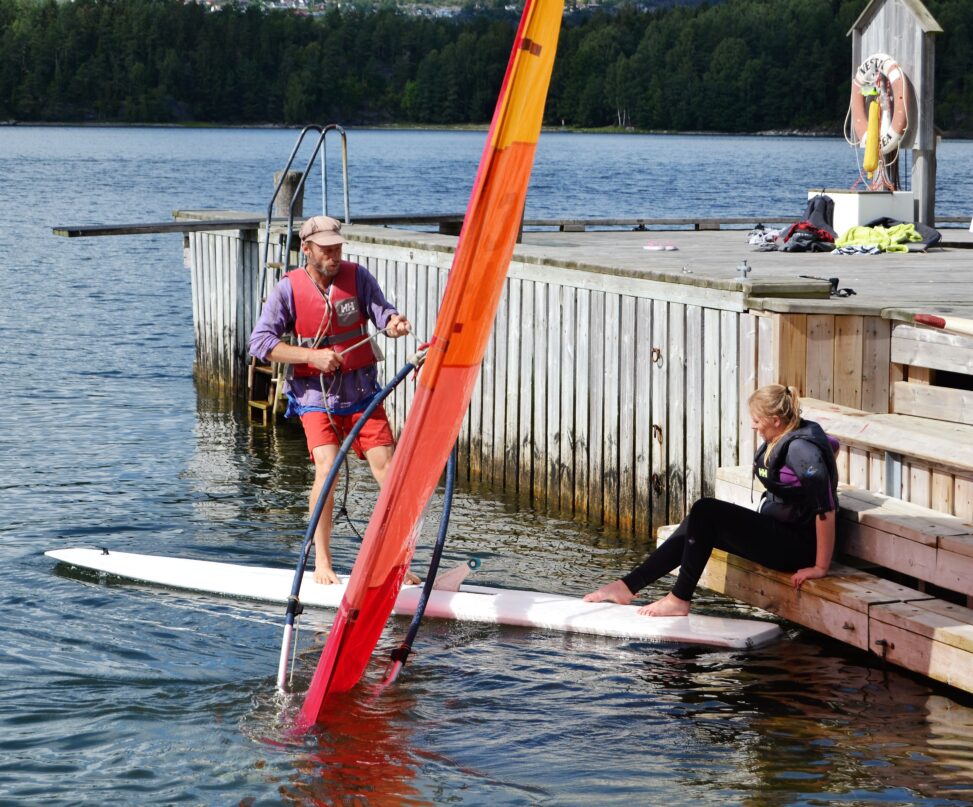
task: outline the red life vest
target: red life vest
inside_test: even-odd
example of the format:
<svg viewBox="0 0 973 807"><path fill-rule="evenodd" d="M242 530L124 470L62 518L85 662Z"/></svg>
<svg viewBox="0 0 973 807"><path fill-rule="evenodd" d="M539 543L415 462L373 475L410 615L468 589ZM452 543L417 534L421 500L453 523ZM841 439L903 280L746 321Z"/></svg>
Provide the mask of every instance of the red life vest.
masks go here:
<svg viewBox="0 0 973 807"><path fill-rule="evenodd" d="M371 340L357 346L367 335L367 321L359 303L356 284L357 264L341 260L339 271L327 290L327 299L303 267L286 273L293 289L296 317L294 329L297 345L318 348L332 348L341 355L341 371L356 370L375 363L379 358ZM293 365L293 375L299 377L318 376L319 370L307 364ZM350 346L343 349L345 342Z"/></svg>

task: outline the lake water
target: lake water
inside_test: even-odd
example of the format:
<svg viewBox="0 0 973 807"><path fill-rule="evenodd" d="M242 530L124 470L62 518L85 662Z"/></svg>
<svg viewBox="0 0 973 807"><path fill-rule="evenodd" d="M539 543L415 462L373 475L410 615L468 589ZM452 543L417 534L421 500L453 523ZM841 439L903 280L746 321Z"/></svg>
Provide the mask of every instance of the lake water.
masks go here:
<svg viewBox="0 0 973 807"><path fill-rule="evenodd" d="M83 545L266 565L292 565L301 541L310 473L298 427L253 427L240 405L194 387L190 290L178 235L66 240L51 236L53 225L165 220L174 208L266 209L272 172L286 160L296 133L291 131L0 127L0 176L4 373L0 437L0 805L369 804L965 805L973 803L973 699L939 688L791 625L773 647L749 653L658 646L516 629L428 621L397 686L375 695L384 664L375 663L322 731L297 740L285 731L296 704L273 695L281 617L277 608L163 591L69 572L42 555L45 549ZM843 141L828 139L622 136L545 133L526 211L529 217L800 214L807 188L851 185L855 158ZM482 558L482 583L580 594L638 561L646 547L481 494L458 493L448 558ZM352 214L463 211L484 140L483 132L349 132ZM973 142L946 142L940 153L940 214L970 214ZM330 614L308 613L301 636L295 689L306 688ZM350 516L361 531L374 498L374 486L357 465L349 496ZM357 547L346 524L338 524L336 566L349 569ZM700 609L739 616L746 608L705 594ZM382 654L396 645L408 623L393 619L380 642Z"/></svg>

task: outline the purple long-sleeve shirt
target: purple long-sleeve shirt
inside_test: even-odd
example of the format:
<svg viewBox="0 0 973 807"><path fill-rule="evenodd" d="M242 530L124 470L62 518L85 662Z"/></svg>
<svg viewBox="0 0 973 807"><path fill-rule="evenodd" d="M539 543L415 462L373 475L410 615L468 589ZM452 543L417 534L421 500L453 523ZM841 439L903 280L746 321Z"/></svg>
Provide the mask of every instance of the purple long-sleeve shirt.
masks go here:
<svg viewBox="0 0 973 807"><path fill-rule="evenodd" d="M299 414L306 410L323 409L339 414L362 411L379 388L376 365L370 365L357 370L336 372L322 377L296 377L288 379L286 390L291 403L287 414ZM286 333L292 332L296 321L296 311L292 284L285 275L277 284L266 301L249 340L249 353L265 361L269 361L269 355ZM378 329L384 329L392 315L399 313L386 299L376 279L360 264L356 271L356 292L361 309Z"/></svg>

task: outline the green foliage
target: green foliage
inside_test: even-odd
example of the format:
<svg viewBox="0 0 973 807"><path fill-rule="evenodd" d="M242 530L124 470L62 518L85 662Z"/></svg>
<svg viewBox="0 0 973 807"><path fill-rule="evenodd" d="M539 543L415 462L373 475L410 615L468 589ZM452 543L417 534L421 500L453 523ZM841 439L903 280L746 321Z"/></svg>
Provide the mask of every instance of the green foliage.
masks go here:
<svg viewBox="0 0 973 807"><path fill-rule="evenodd" d="M312 17L237 5L216 13L176 0L0 0L0 120L49 121L199 122L303 124L307 122L463 124L488 122L507 61L517 19L482 2L481 11L448 18L409 16L385 1L368 10L332 11ZM839 131L846 112L851 77L849 27L864 7L866 0L727 0L723 3L670 5L650 11L623 4L607 11L569 13L565 16L546 115L548 124L652 130L753 131L784 129ZM973 131L973 82L966 78L973 66L973 4L966 0L929 0L928 5L946 31L937 41L937 124L944 130Z"/></svg>

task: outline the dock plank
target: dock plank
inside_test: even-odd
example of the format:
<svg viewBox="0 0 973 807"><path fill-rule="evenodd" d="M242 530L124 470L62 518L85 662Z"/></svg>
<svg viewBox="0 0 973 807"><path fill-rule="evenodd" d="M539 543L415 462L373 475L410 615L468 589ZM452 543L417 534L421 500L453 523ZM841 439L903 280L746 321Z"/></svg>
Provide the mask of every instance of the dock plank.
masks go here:
<svg viewBox="0 0 973 807"><path fill-rule="evenodd" d="M546 323L548 328L547 355L543 371L547 374L547 406L546 421L547 437L546 496L550 506L555 510L559 507L561 467L563 453L562 436L566 436L560 424L562 390L561 386L562 336L562 288L552 285L548 289Z"/></svg>
<svg viewBox="0 0 973 807"><path fill-rule="evenodd" d="M650 300L640 299L637 302L636 315L635 422L635 471L636 477L634 529L636 535L643 536L651 534L652 522L652 489L651 484L652 462L652 413L651 382L653 369L652 358L652 305Z"/></svg>
<svg viewBox="0 0 973 807"><path fill-rule="evenodd" d="M589 459L590 437L589 427L590 415L590 394L587 367L591 348L590 311L591 293L585 290L578 290L576 298L576 320L578 324L577 343L574 368L575 382L575 391L574 414L575 420L573 464L574 482L574 513L581 518L587 518L589 511Z"/></svg>
<svg viewBox="0 0 973 807"><path fill-rule="evenodd" d="M668 500L666 522L678 521L682 519L690 502L687 498L685 473L686 439L686 412L687 392L686 388L687 340L686 305L674 303L668 306L669 325L668 330L669 349L667 378L667 422L665 426L667 439L667 480Z"/></svg>
<svg viewBox="0 0 973 807"><path fill-rule="evenodd" d="M590 306L591 360L589 364L589 374L588 387L589 391L588 454L589 462L588 483L589 487L588 506L591 522L598 525L604 522L604 476L601 471L604 461L604 421L605 323L605 294L601 292L590 292Z"/></svg>
<svg viewBox="0 0 973 807"><path fill-rule="evenodd" d="M549 287L546 283L537 282L533 284L533 364L530 375L525 381L533 383L532 432L532 462L533 500L539 503L547 502L547 476L548 458L546 417L547 413L547 330L546 325Z"/></svg>
<svg viewBox="0 0 973 807"><path fill-rule="evenodd" d="M621 311L619 349L619 376L618 393L620 401L619 408L619 492L618 496L619 528L626 533L631 533L634 526L636 474L635 440L636 418L636 368L637 346L636 319L637 299L624 295L621 302Z"/></svg>
<svg viewBox="0 0 973 807"><path fill-rule="evenodd" d="M657 300L652 302L652 341L653 355L650 360L652 367L651 396L651 418L652 430L651 475L652 527L656 528L666 523L668 510L667 469L667 419L669 347L668 342L668 303L664 300Z"/></svg>
<svg viewBox="0 0 973 807"><path fill-rule="evenodd" d="M871 651L891 662L923 674L933 679L967 691L973 691L973 610L936 599L918 602L891 603L873 608L870 618Z"/></svg>
<svg viewBox="0 0 973 807"><path fill-rule="evenodd" d="M885 604L931 599L931 596L836 563L828 577L809 581L798 591L791 583L789 574L774 571L734 555L715 550L700 580L700 585L725 595L748 603L863 650L869 650L869 613L871 608Z"/></svg>
<svg viewBox="0 0 973 807"><path fill-rule="evenodd" d="M899 414L911 415L952 422L973 425L973 391L956 389L929 384L917 384L904 381L898 381L893 384L894 411Z"/></svg>
<svg viewBox="0 0 973 807"><path fill-rule="evenodd" d="M516 281L520 284L521 298L521 308L524 326L519 355L520 367L519 371L517 451L519 459L518 488L518 496L525 501L530 501L533 495L533 479L535 475L534 424L533 412L535 404L534 373L534 332L531 320L534 309L534 283L524 281Z"/></svg>
<svg viewBox="0 0 973 807"><path fill-rule="evenodd" d="M686 362L685 445L685 502L690 504L702 496L703 419L703 368L699 361ZM688 352L698 355L702 354L703 334L703 310L698 306L686 306L686 343Z"/></svg>
<svg viewBox="0 0 973 807"><path fill-rule="evenodd" d="M603 394L603 441L602 458L603 478L603 503L602 508L604 523L614 527L618 522L619 473L619 378L620 333L621 321L621 301L619 297L605 295L604 346L602 373L599 381Z"/></svg>

